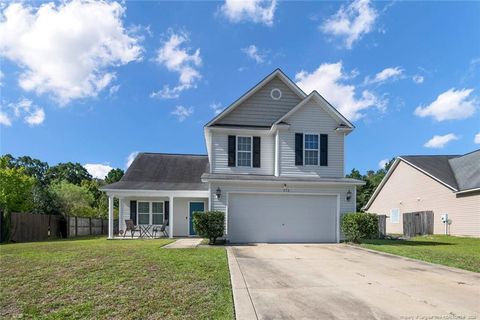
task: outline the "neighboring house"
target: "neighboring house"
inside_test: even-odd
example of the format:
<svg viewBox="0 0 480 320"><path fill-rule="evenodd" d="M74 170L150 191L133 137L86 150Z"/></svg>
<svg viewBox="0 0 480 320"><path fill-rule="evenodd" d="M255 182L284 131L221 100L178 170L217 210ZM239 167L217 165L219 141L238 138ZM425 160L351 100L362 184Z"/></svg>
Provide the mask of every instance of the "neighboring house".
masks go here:
<svg viewBox="0 0 480 320"><path fill-rule="evenodd" d="M480 150L463 155L401 156L397 158L364 208L368 212L387 215L386 233L403 233L402 214L407 212L428 211L434 211L434 234L445 234L445 226L440 217L444 214L448 214L449 223L448 232L453 235L480 236Z"/></svg>
<svg viewBox="0 0 480 320"><path fill-rule="evenodd" d="M218 210L226 213L225 237L232 242L338 242L340 238L339 220L342 214L355 211L356 187L364 182L344 177L345 138L355 127L321 96L315 91L307 95L281 71L277 69L204 126L204 134L208 156L141 153L137 156L121 181L103 187L110 199L110 216L113 217L113 197L120 198L120 231L125 228L124 219L133 219L138 224L159 224L169 217L169 236L185 236L194 235L191 216L193 211Z"/></svg>

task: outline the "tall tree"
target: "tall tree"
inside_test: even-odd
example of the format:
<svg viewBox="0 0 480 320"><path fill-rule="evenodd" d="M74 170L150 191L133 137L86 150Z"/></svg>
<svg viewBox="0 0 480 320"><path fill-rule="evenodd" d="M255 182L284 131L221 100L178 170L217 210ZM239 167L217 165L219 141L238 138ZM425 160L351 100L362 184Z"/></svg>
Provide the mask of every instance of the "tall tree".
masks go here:
<svg viewBox="0 0 480 320"><path fill-rule="evenodd" d="M25 168L25 173L37 179L41 183L46 183L46 175L49 168L48 163L40 161L40 160L32 158L28 156L23 156L15 159L14 163L16 167L21 167Z"/></svg>
<svg viewBox="0 0 480 320"><path fill-rule="evenodd" d="M26 174L24 168L10 168L7 159L2 158L0 161L0 209L8 213L15 212L28 212L32 209L33 205L32 190L35 184L35 179Z"/></svg>
<svg viewBox="0 0 480 320"><path fill-rule="evenodd" d="M47 172L47 176L50 181L66 181L75 185L80 186L83 180L92 180L92 176L88 172L80 163L66 162L68 163L60 163L57 165L50 167Z"/></svg>
<svg viewBox="0 0 480 320"><path fill-rule="evenodd" d="M109 171L105 179L105 182L108 184L114 183L118 181L123 177L124 173L123 169L117 168Z"/></svg>

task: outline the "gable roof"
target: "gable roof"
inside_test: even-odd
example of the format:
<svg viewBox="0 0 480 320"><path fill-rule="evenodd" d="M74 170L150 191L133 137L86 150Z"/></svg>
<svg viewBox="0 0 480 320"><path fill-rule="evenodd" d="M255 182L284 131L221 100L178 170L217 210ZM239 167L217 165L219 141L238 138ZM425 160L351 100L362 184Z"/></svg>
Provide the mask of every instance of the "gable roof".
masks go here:
<svg viewBox="0 0 480 320"><path fill-rule="evenodd" d="M134 189L147 190L208 190L208 185L200 180L203 173L209 172L209 165L208 156L204 155L188 155L156 153L140 153L134 160L120 181L105 186L101 188L102 191L117 190L130 190Z"/></svg>
<svg viewBox="0 0 480 320"><path fill-rule="evenodd" d="M335 108L315 90L311 93L291 110L277 120L274 124L278 124L284 122L290 116L296 112L307 103L312 99L315 99L320 102L319 104L335 119L340 122L340 125L347 126L345 127L352 129L356 127L349 121Z"/></svg>
<svg viewBox="0 0 480 320"><path fill-rule="evenodd" d="M479 189L480 187L480 150L477 150L464 155L419 155L399 156L395 161L363 209L368 209L371 205L397 166L402 161L433 179L456 193L461 193Z"/></svg>
<svg viewBox="0 0 480 320"><path fill-rule="evenodd" d="M223 118L248 99L261 89L273 79L277 77L295 93L299 98L304 99L307 95L285 74L282 70L277 68L277 69L267 76L257 84L238 99L228 107L225 109L206 124L205 127L211 126Z"/></svg>

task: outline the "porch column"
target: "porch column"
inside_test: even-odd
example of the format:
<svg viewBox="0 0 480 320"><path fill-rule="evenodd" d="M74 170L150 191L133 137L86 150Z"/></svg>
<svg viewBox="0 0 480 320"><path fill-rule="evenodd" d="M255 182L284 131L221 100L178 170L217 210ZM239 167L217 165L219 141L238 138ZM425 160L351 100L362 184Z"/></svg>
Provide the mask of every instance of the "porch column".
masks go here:
<svg viewBox="0 0 480 320"><path fill-rule="evenodd" d="M109 205L108 224L108 239L113 239L113 225L114 213L113 215L114 209L114 197L111 195L109 195Z"/></svg>
<svg viewBox="0 0 480 320"><path fill-rule="evenodd" d="M118 197L119 203L119 208L118 225L118 232L120 232L121 227L122 229L123 213L122 208L123 198Z"/></svg>
<svg viewBox="0 0 480 320"><path fill-rule="evenodd" d="M173 210L173 199L174 199L172 195L170 195L169 198L169 238L173 238L173 223L174 219L173 218L174 215Z"/></svg>

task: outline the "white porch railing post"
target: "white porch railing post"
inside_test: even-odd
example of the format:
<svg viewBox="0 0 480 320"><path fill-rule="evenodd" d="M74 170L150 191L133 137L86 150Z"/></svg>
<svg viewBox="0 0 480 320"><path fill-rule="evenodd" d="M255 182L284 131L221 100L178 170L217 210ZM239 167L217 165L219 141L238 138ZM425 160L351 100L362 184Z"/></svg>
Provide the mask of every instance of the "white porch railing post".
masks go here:
<svg viewBox="0 0 480 320"><path fill-rule="evenodd" d="M118 198L119 202L119 208L118 225L118 232L120 233L121 228L122 230L123 213L122 208L123 198L120 197Z"/></svg>
<svg viewBox="0 0 480 320"><path fill-rule="evenodd" d="M113 227L114 213L113 215L114 207L114 198L113 196L109 196L109 205L108 224L108 239L113 239Z"/></svg>
<svg viewBox="0 0 480 320"><path fill-rule="evenodd" d="M174 217L173 210L173 199L174 199L172 195L170 195L169 198L169 238L173 238L173 220L174 222L173 215Z"/></svg>

